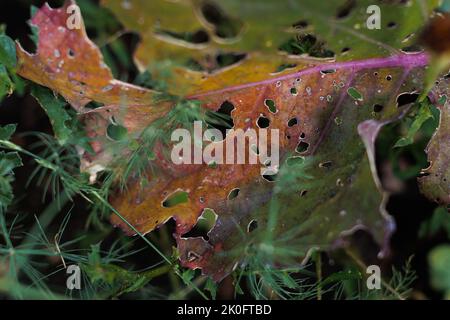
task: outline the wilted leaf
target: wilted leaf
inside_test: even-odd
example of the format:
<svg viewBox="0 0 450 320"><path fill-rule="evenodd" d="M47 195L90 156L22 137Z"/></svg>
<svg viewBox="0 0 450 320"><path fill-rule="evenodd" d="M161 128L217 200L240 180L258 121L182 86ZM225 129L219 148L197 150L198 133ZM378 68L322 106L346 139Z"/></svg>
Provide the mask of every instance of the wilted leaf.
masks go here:
<svg viewBox="0 0 450 320"><path fill-rule="evenodd" d="M61 95L80 113L85 113L84 119L90 123L88 127L88 135L96 134L103 136L103 142L99 139L93 146L99 160L95 163L85 162L85 168L101 166L110 159L108 155L102 155L102 144L108 140L106 130L112 118L121 125L134 128L134 119L143 117L150 122L166 113L170 105L163 102L155 105L154 100L155 92L113 79L111 72L103 61L100 51L87 37L84 27L80 29L68 29L66 22L69 17L66 8L76 2L68 0L64 7L57 9L50 8L47 4L37 11L31 20L31 24L39 35L36 54L30 54L24 51L18 43L17 52L19 63L17 73L23 77L54 90ZM93 110L85 107L91 100L104 106ZM58 126L57 132L64 135L64 126L62 121ZM61 120L64 121L63 112L59 112ZM56 122L56 118L50 120Z"/></svg>
<svg viewBox="0 0 450 320"><path fill-rule="evenodd" d="M298 71L287 76L197 95L207 108L217 110L225 101L235 106L232 115L235 128L257 128L257 121L260 113L270 120L269 128L280 130L282 152L285 160L296 151L299 144L304 144L306 151L300 154L311 160L304 169L306 176L312 176L314 180L298 177L292 181L290 188L283 188L278 195L280 204L278 215L278 223L273 231L275 239L295 233L295 240L291 239L290 246L298 242L296 249L299 256L306 254L310 247L328 247L342 235L354 228L370 228L378 242L383 244L392 230L392 222L382 208L383 197L374 180L363 142L359 138L356 125L372 117L382 123L399 116L395 101L400 92L418 90L417 84L422 72L417 68L425 63L424 55L401 55L385 59L370 60L347 63L326 64ZM206 208L212 208L218 215L217 223L210 233L208 242L200 238L190 239L179 238L179 247L183 263L191 267L203 267L204 272L213 274L216 280L223 277L244 252L243 243L258 237L258 229L265 230L270 207L274 184L265 180L260 174L260 166L228 165L219 165L215 168L204 166L191 166L189 173L172 165L172 169L154 178L149 185L142 188L138 183L132 184L123 198L115 198L114 205L141 231L145 233L173 217L177 220L177 231L180 236L188 231L195 225L200 214ZM168 196L180 190L189 192L189 201L174 207L165 207L161 204ZM364 101L355 101L346 90L351 86L355 88L364 96ZM273 100L278 112L274 115L263 102L268 99ZM253 220L257 220L258 228L250 235L247 230ZM236 188L240 189L238 196L230 200L228 195ZM375 104L383 105L384 109L376 113L372 110ZM287 126L292 118L298 119L298 124L292 127ZM320 71L326 69L336 69L334 73L324 75ZM115 223L127 228L117 219L113 219ZM292 87L296 87L297 93L290 92ZM299 226L294 231L291 226Z"/></svg>
<svg viewBox="0 0 450 320"><path fill-rule="evenodd" d="M439 126L437 130L434 134L429 143L426 150L428 157L429 167L423 170L422 175L419 179L419 184L421 192L431 200L443 204L450 204L450 167L449 163L450 145L450 105L448 100L449 94L448 83L446 79L442 78L435 90L435 94L440 96L436 100L443 96L447 99L441 99L442 105L437 101L437 107L440 112L440 117Z"/></svg>
<svg viewBox="0 0 450 320"><path fill-rule="evenodd" d="M430 22L423 32L422 40L429 49L431 53L430 67L426 76L426 88L427 90L434 86L433 93L434 101L440 112L440 119L439 126L428 145L426 150L428 157L429 167L423 170L423 175L419 180L419 185L422 193L427 196L430 200L443 204L450 204L450 167L448 157L450 153L450 105L448 99L450 95L448 77L437 77L441 72L448 68L450 64L450 48L448 40L448 34L450 30L450 15L447 13L438 13Z"/></svg>
<svg viewBox="0 0 450 320"><path fill-rule="evenodd" d="M19 75L55 90L63 96L80 112L87 112L84 106L93 100L112 108L116 108L121 105L125 105L129 107L148 107L152 102L154 92L113 79L111 72L104 62L99 49L87 38L84 27L80 29L67 29L66 22L69 16L66 12L68 6L74 3L74 1L68 1L64 7L55 10L45 4L34 16L30 23L37 28L39 35L38 46L36 54L30 54L26 52L18 44L17 52L20 63L18 70ZM166 111L161 107L160 113Z"/></svg>
<svg viewBox="0 0 450 320"><path fill-rule="evenodd" d="M143 185L141 179L131 181L126 191L111 198L113 205L138 231L147 233L174 217L177 226L176 235L182 263L191 268L200 268L218 281L230 272L236 264L245 260L247 250L256 249L274 258L272 262L281 264L287 255L299 263L314 248L329 249L343 244L342 239L357 229L368 229L386 254L389 237L394 228L394 223L384 210L387 194L381 189L376 172L373 143L381 126L400 117L406 107L397 108L396 100L399 93L421 91L427 57L424 53L404 54L396 50L395 54L380 58L341 62L329 62L303 58L295 68L287 69L281 74L274 74L277 60L263 55L256 56L235 67L207 76L199 74L181 79L182 85L174 90L189 92L188 99L200 101L204 108L217 111L224 105L229 107L235 129L258 129L262 116L268 129L279 129L282 161L279 176L261 176L262 165L175 165L163 157L157 156L159 172L149 172L149 182ZM58 36L48 37L42 30L59 30L66 16L65 10L53 10L43 7L33 19L39 27L40 36L37 56L20 53L22 75L49 87L62 94L81 111L86 102L93 100L119 107L124 88L130 88L126 96L125 119L118 124L127 129L128 134L136 135L156 119L150 99L155 93L112 80L108 72L107 80L115 84L113 91L102 94L104 71L98 71L101 60L98 50L87 39L83 31L70 31L57 42ZM76 92L70 82L70 72L76 72L75 65L65 63L57 73L59 62L52 55L55 49L67 53L75 41L80 41L73 50L84 57L83 72L78 74L86 84L83 96ZM105 107L88 112L84 118L95 140L98 159L105 141L110 107ZM196 224L203 211L208 208L214 210L218 217L215 225L206 238L183 238ZM113 215L113 223L120 226L130 234L135 234L124 222ZM305 161L295 161L290 171L287 162L295 153ZM176 194L188 194L173 205L166 204ZM216 144L224 144L237 136L235 132ZM179 4L163 2L175 11ZM168 24L183 21L172 16ZM269 232L271 242L263 240ZM135 4L127 0L126 6ZM166 102L164 110L171 106Z"/></svg>

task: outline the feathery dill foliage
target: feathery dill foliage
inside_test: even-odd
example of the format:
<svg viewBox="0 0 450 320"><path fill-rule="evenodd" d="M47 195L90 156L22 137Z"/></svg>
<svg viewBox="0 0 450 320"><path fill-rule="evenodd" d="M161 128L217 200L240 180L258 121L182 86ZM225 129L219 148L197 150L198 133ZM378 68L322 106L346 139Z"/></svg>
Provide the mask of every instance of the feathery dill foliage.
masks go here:
<svg viewBox="0 0 450 320"><path fill-rule="evenodd" d="M188 100L166 94L161 94L156 99L155 103L169 99L173 104L172 109L164 116L155 120L141 132L137 138L131 138L126 135L118 141L112 142L107 148L111 149L113 153L119 155L112 162L113 172L120 183L121 188L125 188L128 181L132 178L139 178L143 183L148 177L148 173L157 174L158 172L155 161L158 151L164 158L170 158L169 152L171 143L170 137L173 131L178 128L193 129L194 122L200 121L206 126L219 126L229 127L227 120L229 120L229 116L222 114L203 108L200 101L192 100Z"/></svg>
<svg viewBox="0 0 450 320"><path fill-rule="evenodd" d="M302 259L307 253L307 249L297 237L303 230L297 226L281 235L275 237L273 232L279 222L280 200L280 195L299 191L294 188L301 181L303 186L314 187L313 177L308 173L312 160L301 157L292 157L288 155L276 176L272 197L269 206L268 219L265 225L257 228L254 232L254 237L244 249L245 257L241 269L237 271L239 284L241 279L245 279L252 295L257 299L311 299L317 296L318 284L310 279L316 275L307 270L306 266L301 264ZM306 248L303 252L301 247Z"/></svg>
<svg viewBox="0 0 450 320"><path fill-rule="evenodd" d="M36 154L8 140L16 130L14 124L0 128L0 147L13 152L0 154L0 183L2 190L0 197L0 228L4 241L0 248L0 258L8 268L7 272L0 269L0 291L16 298L61 298L45 285L47 278L55 273L66 270L67 263L79 264L83 270L83 286L85 290L80 291L78 298L105 298L118 296L140 290L152 279L170 271L184 280L187 286L205 298L205 294L193 283L184 277L184 272L176 268L173 258L168 257L124 219L107 201L110 190L116 185L117 179L114 171L106 171L102 180L90 185L88 174L80 172L80 157L78 151L79 146L86 146L88 141L86 136L73 133L63 142L43 133L35 133L29 134L38 139L30 148L37 150ZM66 247L75 244L79 239L71 240L64 244L60 243L63 230L56 232L53 243L47 238L45 230L53 219L58 215L64 205L75 200L77 194L92 204L93 209L89 219L99 225L98 213L107 211L117 215L134 230L145 243L163 258L164 265L136 273L112 264L108 259L98 258L86 258L75 249L64 251ZM11 240L14 223L8 224L5 214L7 206L12 202L13 196L10 184L13 180L13 169L21 164L19 153L28 156L36 162L37 166L31 175L28 184L33 181L44 188L43 201L48 189L55 199L42 214L47 224L43 225L38 220L27 236L17 245ZM141 142L134 154L135 159L141 157L142 170L148 166L148 152L152 152L157 142L167 146L170 131L183 126L190 128L194 121L209 121L216 124L218 118L211 112L202 110L198 102L180 100L170 112L144 131L137 142ZM56 257L62 260L62 266L56 271L45 277L34 264L43 266L42 261L36 261L36 257ZM129 173L133 172L134 163L126 163ZM124 249L124 258L135 253ZM71 297L72 292L66 292L65 297ZM23 283L24 274L27 281ZM65 219L64 228L68 224ZM30 292L25 288L32 288Z"/></svg>
<svg viewBox="0 0 450 320"><path fill-rule="evenodd" d="M383 278L381 281L381 286L380 290L371 290L366 287L366 278L362 276L365 272L365 268L361 268L361 271L357 271L357 267L354 265L347 266L346 270L340 273L330 276L334 278L341 277L336 283L335 289L333 293L333 299L362 300L404 300L410 297L412 290L411 288L414 282L417 278L416 272L412 268L411 264L413 257L411 256L400 269L393 267L390 277L387 281ZM342 275L349 275L346 277L342 277ZM360 263L356 262L356 266Z"/></svg>
<svg viewBox="0 0 450 320"><path fill-rule="evenodd" d="M76 194L81 190L83 185L87 183L87 176L82 174L79 169L80 167L80 159L75 144L69 144L61 145L51 136L37 132L31 134L39 140L30 146L30 150L42 150L37 154L40 158L46 160L35 159L38 164L28 179L27 186L34 180L37 185L44 186L44 191L42 195L43 202L46 197L48 190L51 190L51 194L58 202L62 191L70 198Z"/></svg>
<svg viewBox="0 0 450 320"><path fill-rule="evenodd" d="M275 237L273 231L280 222L278 215L281 209L282 194L298 192L295 186L301 185L305 188L310 190L315 187L313 177L308 172L314 162L314 158L293 157L288 155L276 176L273 194L270 202L267 223L253 232L253 238L244 249L244 260L238 269L234 272L236 285L236 294L242 293L239 285L244 279L250 293L257 299L276 299L297 300L320 299L324 297L334 299L405 299L409 296L416 274L411 268L411 258L400 271L392 267L392 275L388 281L383 280L381 290L369 290L366 285L365 271L367 267L356 257L352 257L352 261L343 266L344 270L335 272L322 277L321 251L328 248L317 243L317 249L310 250L312 244L305 244L307 239L301 237L305 227L296 225L282 234ZM310 218L302 225L310 226L320 222ZM304 257L310 255L310 262L304 263Z"/></svg>

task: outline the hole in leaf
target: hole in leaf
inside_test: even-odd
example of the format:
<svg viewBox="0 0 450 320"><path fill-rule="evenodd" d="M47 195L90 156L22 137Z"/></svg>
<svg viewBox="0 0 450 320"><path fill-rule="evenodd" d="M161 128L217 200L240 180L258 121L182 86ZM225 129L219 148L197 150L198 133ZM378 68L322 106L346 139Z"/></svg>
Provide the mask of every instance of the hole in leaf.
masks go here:
<svg viewBox="0 0 450 320"><path fill-rule="evenodd" d="M300 198L301 197L307 196L306 195L308 192L308 190L301 190L299 194L300 194Z"/></svg>
<svg viewBox="0 0 450 320"><path fill-rule="evenodd" d="M336 18L339 19L343 19L349 16L353 9L355 8L356 4L356 0L347 0L342 6L338 8L336 15Z"/></svg>
<svg viewBox="0 0 450 320"><path fill-rule="evenodd" d="M393 76L390 75L386 76L386 80L389 81L393 80L392 79L392 77Z"/></svg>
<svg viewBox="0 0 450 320"><path fill-rule="evenodd" d="M247 55L244 53L221 53L216 56L216 61L219 68L221 68L229 66L239 62L240 61L246 58Z"/></svg>
<svg viewBox="0 0 450 320"><path fill-rule="evenodd" d="M269 182L272 182L276 181L277 175L276 173L268 171L268 172L262 175L263 179L264 179Z"/></svg>
<svg viewBox="0 0 450 320"><path fill-rule="evenodd" d="M423 50L423 49L420 45L414 44L409 46L408 46L401 49L401 51L408 53L415 53L422 52Z"/></svg>
<svg viewBox="0 0 450 320"><path fill-rule="evenodd" d="M373 106L373 111L377 113L382 111L384 107L382 106L384 105L376 104Z"/></svg>
<svg viewBox="0 0 450 320"><path fill-rule="evenodd" d="M250 233L257 229L258 225L257 220L254 219L250 221L247 227L247 232Z"/></svg>
<svg viewBox="0 0 450 320"><path fill-rule="evenodd" d="M234 199L239 195L240 191L240 189L239 188L236 188L232 189L228 195L228 200L230 200Z"/></svg>
<svg viewBox="0 0 450 320"><path fill-rule="evenodd" d="M182 65L189 69L193 71L208 71L201 63L194 59L190 58Z"/></svg>
<svg viewBox="0 0 450 320"><path fill-rule="evenodd" d="M415 102L419 96L419 94L415 93L401 93L397 98L397 107L399 107L410 104Z"/></svg>
<svg viewBox="0 0 450 320"><path fill-rule="evenodd" d="M290 90L291 95L296 96L298 93L297 89L294 87L293 86Z"/></svg>
<svg viewBox="0 0 450 320"><path fill-rule="evenodd" d="M304 20L301 20L297 22L292 25L292 27L298 30L300 29L304 29L308 27L308 22Z"/></svg>
<svg viewBox="0 0 450 320"><path fill-rule="evenodd" d="M355 100L361 101L363 100L363 96L362 95L356 88L352 87L351 87L347 89L347 93Z"/></svg>
<svg viewBox="0 0 450 320"><path fill-rule="evenodd" d="M270 123L270 120L267 118L263 116L260 116L257 121L257 124L259 128L265 128L269 127Z"/></svg>
<svg viewBox="0 0 450 320"><path fill-rule="evenodd" d="M299 153L303 153L307 151L309 147L309 144L303 141L301 141L297 146L295 151Z"/></svg>
<svg viewBox="0 0 450 320"><path fill-rule="evenodd" d="M119 141L125 139L127 135L128 132L126 128L120 125L113 123L112 123L108 125L107 130L107 136L111 139L115 141Z"/></svg>
<svg viewBox="0 0 450 320"><path fill-rule="evenodd" d="M422 172L421 173L420 172L418 176L419 178L422 177L426 177L430 175L430 173L426 172Z"/></svg>
<svg viewBox="0 0 450 320"><path fill-rule="evenodd" d="M231 116L232 111L235 109L234 105L228 101L226 101L222 103L222 104L216 112L217 114L214 118L207 121L207 124L211 127L216 129L220 131L223 137L227 136L226 135L226 130L231 128L234 127L234 122L232 117Z"/></svg>
<svg viewBox="0 0 450 320"><path fill-rule="evenodd" d="M288 121L288 127L292 127L298 124L298 121L296 117L292 118Z"/></svg>
<svg viewBox="0 0 450 320"><path fill-rule="evenodd" d="M341 51L342 54L344 54L350 51L350 48L348 47L344 47Z"/></svg>
<svg viewBox="0 0 450 320"><path fill-rule="evenodd" d="M297 66L296 64L283 64L279 65L275 71L275 73L278 73L284 71L284 70L293 68Z"/></svg>
<svg viewBox="0 0 450 320"><path fill-rule="evenodd" d="M203 237L205 240L208 239L208 232L213 228L216 223L217 219L217 215L212 209L206 208L203 212L201 216L198 218L197 223L189 232L182 236L186 238ZM194 257L191 258L194 259L195 255L190 254Z"/></svg>
<svg viewBox="0 0 450 320"><path fill-rule="evenodd" d="M336 69L327 69L325 70L321 70L320 73L323 74L331 74L336 72Z"/></svg>
<svg viewBox="0 0 450 320"><path fill-rule="evenodd" d="M396 27L398 25L394 22L392 21L388 23L387 26L388 28L392 29Z"/></svg>
<svg viewBox="0 0 450 320"><path fill-rule="evenodd" d="M70 48L69 48L67 53L70 58L74 58L75 56L75 52Z"/></svg>
<svg viewBox="0 0 450 320"><path fill-rule="evenodd" d="M280 44L279 50L287 53L291 55L298 55L307 54L314 57L325 58L334 57L334 52L325 48L324 42L318 40L314 35L308 34L302 34L294 38L290 39L281 45Z"/></svg>
<svg viewBox="0 0 450 320"><path fill-rule="evenodd" d="M330 168L332 165L332 161L325 161L327 162L323 162L319 164L319 167L324 168Z"/></svg>
<svg viewBox="0 0 450 320"><path fill-rule="evenodd" d="M277 111L276 106L274 101L270 99L265 99L264 103L265 105L271 113L276 113Z"/></svg>
<svg viewBox="0 0 450 320"><path fill-rule="evenodd" d="M166 208L174 207L175 206L182 203L188 202L188 193L184 191L177 191L170 195L163 201L162 206Z"/></svg>
<svg viewBox="0 0 450 320"><path fill-rule="evenodd" d="M305 133L301 133L300 135L300 139L304 139L306 136L306 134Z"/></svg>
<svg viewBox="0 0 450 320"><path fill-rule="evenodd" d="M165 30L160 30L156 32L156 33L160 35L187 42L193 44L204 44L209 42L209 37L208 33L204 30L200 30L193 32L176 32Z"/></svg>
<svg viewBox="0 0 450 320"><path fill-rule="evenodd" d="M87 109L93 109L91 110L99 108L104 107L104 105L105 104L94 101L92 101L85 105L86 110Z"/></svg>
<svg viewBox="0 0 450 320"><path fill-rule="evenodd" d="M227 38L233 38L237 37L241 30L243 25L241 22L226 15L221 8L212 2L206 1L201 5L201 13L205 20L210 24L214 25L215 29L215 34L220 38L226 39Z"/></svg>

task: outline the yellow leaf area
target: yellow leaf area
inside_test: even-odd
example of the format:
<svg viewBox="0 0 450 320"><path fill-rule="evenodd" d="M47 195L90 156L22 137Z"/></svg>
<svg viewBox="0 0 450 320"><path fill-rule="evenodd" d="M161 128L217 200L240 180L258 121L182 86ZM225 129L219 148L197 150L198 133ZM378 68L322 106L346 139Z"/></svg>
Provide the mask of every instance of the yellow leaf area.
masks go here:
<svg viewBox="0 0 450 320"><path fill-rule="evenodd" d="M297 32L292 24L298 16L299 8L297 4L281 5L275 1L259 2L241 2L238 7L230 3L223 3L229 11L240 15L240 20L233 15L228 15L212 2L192 1L124 1L102 0L101 4L111 10L127 29L137 32L142 37L135 54L135 62L141 71L148 69L158 78L158 69L154 66L157 62L170 61L173 74L166 79L170 93L188 96L195 93L217 89L232 85L265 79L276 73L283 66L300 66L319 63L325 59L315 59L303 56L292 56L278 52L278 44L294 37ZM240 53L247 55L241 61L224 67L218 66L214 59L219 54ZM208 71L193 70L186 66L193 60ZM261 24L260 10L265 13L270 12L270 21ZM204 34L204 38L198 36L199 32Z"/></svg>
<svg viewBox="0 0 450 320"><path fill-rule="evenodd" d="M319 44L324 42L324 47L332 53L331 57L339 61L347 61L364 58L390 56L415 43L418 25L427 20L429 15L438 4L437 0L414 1L406 3L399 1L384 1L376 4L382 14L380 29L370 29L365 25L369 17L368 10L374 3L370 0L351 1L343 0L327 1L305 0L267 0L263 1L243 0L216 1L212 0L126 0L102 0L100 4L112 11L125 28L138 34L142 38L135 52L135 61L140 70L150 70L154 76L158 78L158 69L155 64L169 61L173 76L167 77L168 91L174 94L188 96L203 89L212 90L231 85L264 79L284 66L298 66L301 70L307 53L293 53L283 47L287 42L306 35L313 35ZM217 60L218 56L236 54L247 55L240 62L227 64L224 69L239 69L226 73ZM296 44L306 51L312 50L308 44L298 40ZM214 81L207 75L216 72L223 74ZM321 55L316 51L313 57L330 57ZM251 76L246 72L249 68L253 69ZM205 77L208 83L204 84Z"/></svg>

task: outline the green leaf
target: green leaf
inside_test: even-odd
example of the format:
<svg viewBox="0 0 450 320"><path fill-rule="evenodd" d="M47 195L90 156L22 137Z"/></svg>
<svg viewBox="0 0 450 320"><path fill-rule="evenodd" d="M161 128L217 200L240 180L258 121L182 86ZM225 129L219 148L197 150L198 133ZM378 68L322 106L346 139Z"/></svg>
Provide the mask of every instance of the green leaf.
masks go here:
<svg viewBox="0 0 450 320"><path fill-rule="evenodd" d="M437 207L434 211L430 219L422 223L419 230L419 236L423 238L423 237L432 236L436 235L440 230L444 230L447 234L447 235L450 240L450 214L445 207Z"/></svg>
<svg viewBox="0 0 450 320"><path fill-rule="evenodd" d="M6 96L12 94L14 87L14 85L10 78L8 73L6 69L3 65L0 64L0 101Z"/></svg>
<svg viewBox="0 0 450 320"><path fill-rule="evenodd" d="M350 269L348 269L344 271L339 271L332 274L326 278L321 282L321 285L324 286L330 285L349 280L358 280L362 279L362 275L361 272L356 269L348 268Z"/></svg>
<svg viewBox="0 0 450 320"><path fill-rule="evenodd" d="M189 269L187 269L182 272L181 277L183 281L186 285L190 285L193 278L194 278L195 274L195 270Z"/></svg>
<svg viewBox="0 0 450 320"><path fill-rule="evenodd" d="M82 269L87 275L92 284L101 289L101 294L107 297L116 297L126 293L129 293L137 291L143 287L154 278L169 272L171 269L171 265L163 265L159 267L142 272L137 272L129 271L116 265L109 263L105 263L100 254L100 244L91 245L91 251L88 256L88 263L82 265Z"/></svg>
<svg viewBox="0 0 450 320"><path fill-rule="evenodd" d="M127 134L127 129L124 127L120 125L114 124L110 124L107 128L107 136L113 140L118 141L123 140L126 138Z"/></svg>
<svg viewBox="0 0 450 320"><path fill-rule="evenodd" d="M442 245L432 250L428 257L429 267L430 265L431 281L431 285L437 290L445 292L446 296L446 299L450 299L450 245Z"/></svg>
<svg viewBox="0 0 450 320"><path fill-rule="evenodd" d="M449 137L450 127L450 105L447 98L445 104L437 106L439 113L439 124L436 131L431 138L426 149L427 157L429 164L427 168L422 170L422 175L418 180L421 192L431 200L444 205L450 204L450 167L448 164L448 158L450 147L450 141ZM450 96L449 83L447 78L443 77L439 79L437 87L433 90L437 97ZM435 117L438 118L437 114Z"/></svg>
<svg viewBox="0 0 450 320"><path fill-rule="evenodd" d="M16 47L14 41L9 37L3 34L0 34L0 64L2 64L8 68L9 69L14 69L17 65L16 51Z"/></svg>
<svg viewBox="0 0 450 320"><path fill-rule="evenodd" d="M16 125L14 124L7 124L9 125L1 126L0 127L0 140L9 140L14 133L16 129Z"/></svg>
<svg viewBox="0 0 450 320"><path fill-rule="evenodd" d="M426 121L433 118L433 115L430 106L430 102L424 102L419 104L419 110L407 132L406 137L401 138L395 143L394 148L403 147L414 143L414 138L421 128Z"/></svg>
<svg viewBox="0 0 450 320"><path fill-rule="evenodd" d="M53 128L55 136L62 145L66 143L71 136L73 131L66 122L72 119L69 114L65 109L67 103L61 100L54 95L51 90L40 86L35 86L32 87L31 93L36 99L45 111L48 116Z"/></svg>
<svg viewBox="0 0 450 320"><path fill-rule="evenodd" d="M217 296L217 292L218 288L217 284L210 278L208 278L208 280L206 282L205 287L204 289L210 292L212 299L215 300Z"/></svg>
<svg viewBox="0 0 450 320"><path fill-rule="evenodd" d="M13 170L18 167L23 165L20 157L18 153L14 152L7 153L3 152L0 152L0 212L6 209L11 203L13 199L13 192L11 184L14 181ZM0 127L0 135L3 135L2 131L6 128L4 127ZM10 131L10 127L5 131Z"/></svg>

